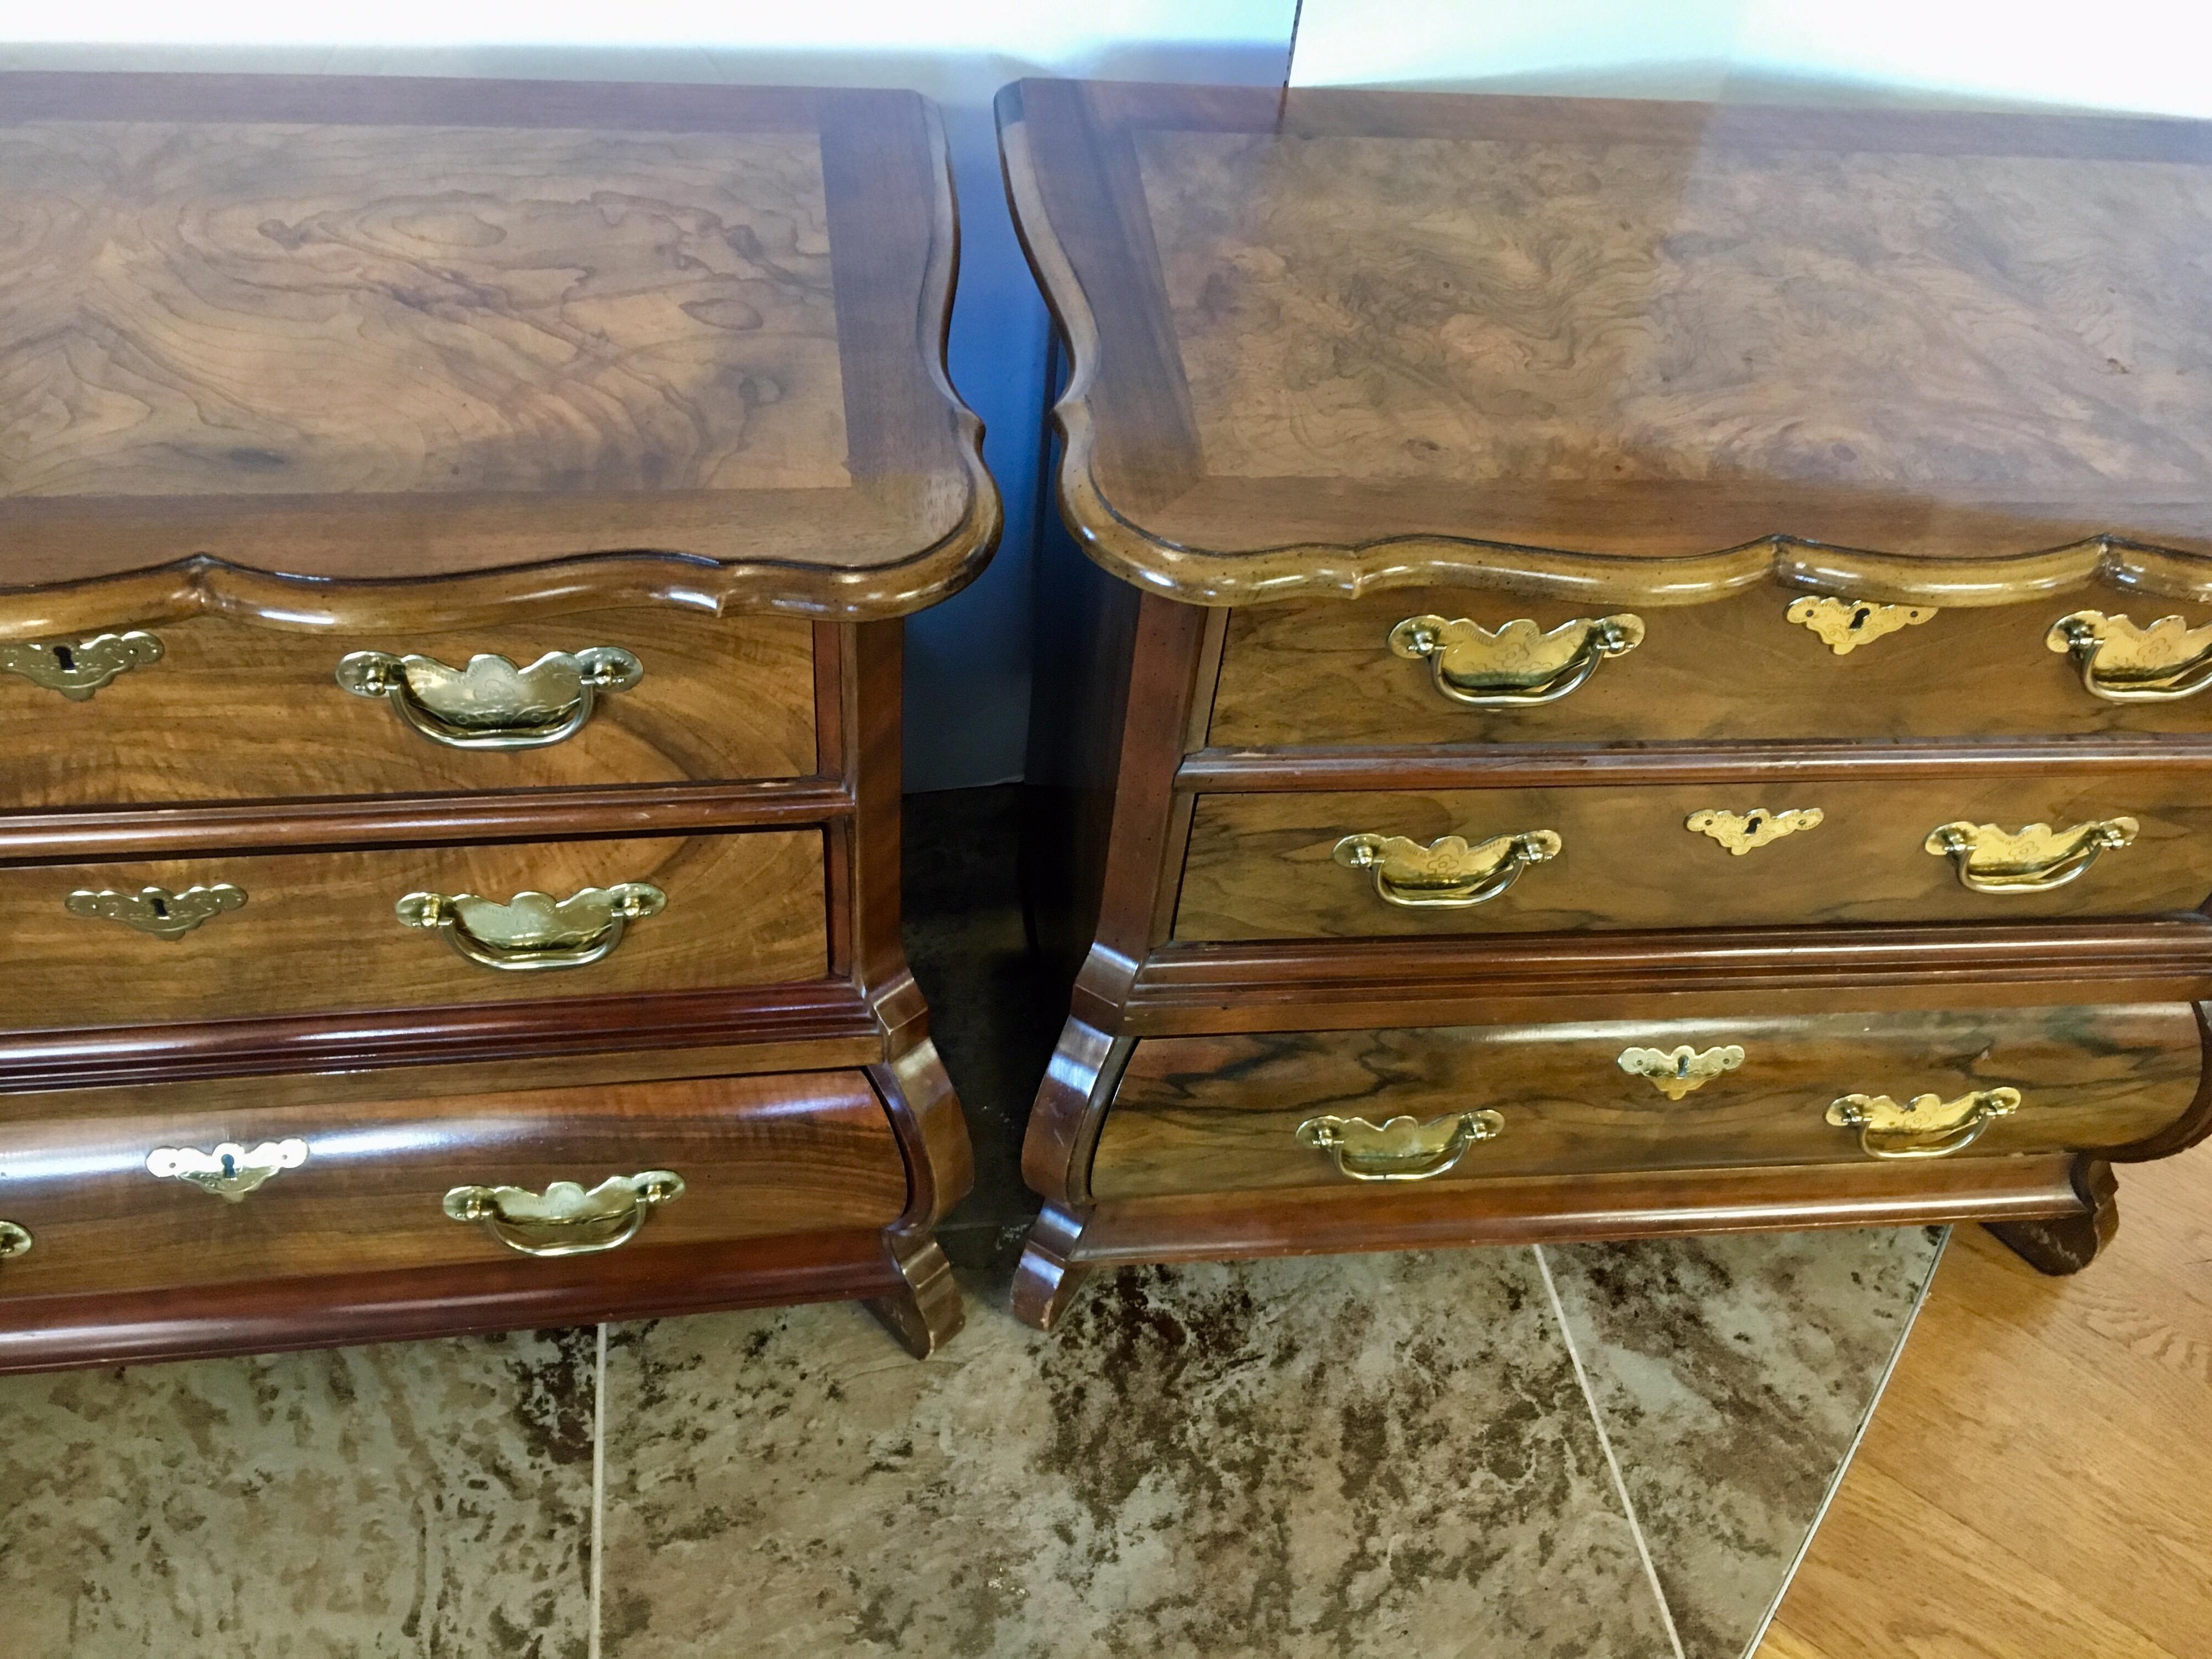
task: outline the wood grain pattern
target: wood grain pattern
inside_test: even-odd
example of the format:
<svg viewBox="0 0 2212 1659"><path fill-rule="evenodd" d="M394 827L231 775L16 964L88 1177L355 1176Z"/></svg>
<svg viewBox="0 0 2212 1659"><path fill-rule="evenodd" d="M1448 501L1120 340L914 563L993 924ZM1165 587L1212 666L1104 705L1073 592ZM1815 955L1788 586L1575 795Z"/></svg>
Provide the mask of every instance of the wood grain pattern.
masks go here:
<svg viewBox="0 0 2212 1659"><path fill-rule="evenodd" d="M1209 605L1456 579L1565 592L1609 582L1712 594L1800 563L1864 579L1866 549L1967 579L1977 560L2022 555L2008 580L2025 596L2039 550L2064 549L2092 568L2111 538L2191 554L2212 545L2212 454L2172 426L2201 396L2189 367L2202 317L2181 272L2212 237L2212 149L2201 127L2029 117L1862 114L1325 89L1269 92L1025 82L1000 99L1011 191L1029 250L1075 357L1057 416L1068 440L1060 495L1086 549L1127 579ZM2166 562L2170 592L2197 585L2187 557Z"/></svg>
<svg viewBox="0 0 2212 1659"><path fill-rule="evenodd" d="M1786 793L1768 785L1755 797L1709 785L1404 793L1209 795L1198 801L1176 925L1178 939L1251 939L1318 935L1404 937L1613 927L1698 927L1791 923L2008 921L2193 911L2212 890L2212 818L2201 787L2187 776L2141 771L2086 777L1978 778L1958 782L1827 783ZM1342 836L1368 831L1428 842L1451 834L1474 841L1536 828L1558 831L1565 849L1552 861L1528 868L1503 896L1466 909L1411 910L1378 898L1370 873L1333 865L1330 850ZM1960 884L1949 860L1923 851L1928 832L1946 822L2079 824L2120 814L2137 817L2142 830L2132 845L2106 854L2074 882L2045 891L1992 895ZM1689 814L1711 806L1739 811L1820 807L1825 823L1739 858L1682 826Z"/></svg>
<svg viewBox="0 0 2212 1659"><path fill-rule="evenodd" d="M611 841L292 855L0 871L0 914L8 919L8 957L18 978L9 1020L15 1029L234 1018L359 1009L434 1007L761 984L819 977L826 969L822 837L816 831L774 831L656 841ZM662 914L632 924L617 948L603 961L556 972L501 973L465 960L434 933L399 924L392 908L407 892L476 893L503 902L524 889L565 897L578 889L650 880L669 896ZM158 939L116 922L71 915L64 901L76 888L135 891L147 884L178 890L225 880L245 890L246 902L178 939Z"/></svg>
<svg viewBox="0 0 2212 1659"><path fill-rule="evenodd" d="M35 1249L0 1270L0 1309L15 1299L497 1261L509 1252L477 1225L448 1219L440 1206L454 1185L517 1185L538 1191L556 1179L593 1186L609 1176L666 1168L684 1177L684 1194L655 1210L635 1241L640 1247L679 1246L889 1224L906 1204L905 1168L880 1102L862 1074L848 1072L494 1094L412 1102L322 1105L12 1124L0 1157L9 1215L34 1233ZM306 1139L307 1158L234 1204L146 1171L145 1158L154 1148L294 1138Z"/></svg>
<svg viewBox="0 0 2212 1659"><path fill-rule="evenodd" d="M1209 741L1221 747L1322 744L1508 744L1946 738L2212 732L2212 700L2118 704L2089 695L2069 657L2048 651L2044 636L2056 619L2092 602L2075 593L1996 607L1942 610L1929 621L1836 654L1810 631L1784 618L1794 594L1767 586L1705 605L1648 610L1643 641L1559 702L1513 710L1470 708L1436 689L1429 664L1393 655L1388 636L1400 620L1424 614L1469 618L1491 629L1524 617L1547 629L1602 612L1568 600L1446 589L1419 589L1345 602L1316 601L1242 607L1233 612ZM2144 623L2177 611L2172 601L2110 592L2094 602Z"/></svg>
<svg viewBox="0 0 2212 1659"><path fill-rule="evenodd" d="M384 580L637 552L721 564L693 571L711 592L750 605L854 617L891 615L947 594L972 577L996 536L1000 508L976 451L981 429L945 380L942 351L957 242L940 123L915 94L274 77L12 76L0 125L0 186L16 206L0 246L10 299L0 319L0 394L25 413L0 447L0 522L8 527L11 584L59 584L210 556L283 589L282 576ZM616 592L632 578L613 561L583 574Z"/></svg>
<svg viewBox="0 0 2212 1659"><path fill-rule="evenodd" d="M1864 1162L1854 1134L1823 1121L1829 1103L1847 1093L1956 1096L2006 1085L2021 1091L2021 1109L1993 1124L1963 1157L2118 1146L2145 1139L2181 1117L2195 1098L2203 1071L2199 1028L2190 1004L2156 1005L1698 1018L1668 1007L1663 1018L1538 1025L1388 1029L1334 1034L1290 1033L1139 1041L1107 1115L1090 1171L1090 1192L1100 1203L1164 1194L1345 1185L1327 1158L1296 1143L1296 1126L1316 1115L1423 1120L1484 1108L1501 1113L1504 1132L1474 1148L1437 1183L1578 1171ZM1674 1102L1615 1062L1630 1046L1668 1049L1740 1045L1742 1064Z"/></svg>
<svg viewBox="0 0 2212 1659"><path fill-rule="evenodd" d="M802 776L816 769L811 638L806 623L779 617L710 617L668 609L594 612L491 628L357 635L283 630L205 616L161 627L161 659L120 675L85 702L72 702L15 675L0 673L0 706L10 738L0 784L8 807L30 808L235 799L386 794ZM355 650L426 655L458 668L481 652L526 666L550 651L577 651L595 644L623 647L644 670L634 688L600 696L585 727L560 744L511 752L453 750L410 730L388 702L348 694L333 678L337 662Z"/></svg>

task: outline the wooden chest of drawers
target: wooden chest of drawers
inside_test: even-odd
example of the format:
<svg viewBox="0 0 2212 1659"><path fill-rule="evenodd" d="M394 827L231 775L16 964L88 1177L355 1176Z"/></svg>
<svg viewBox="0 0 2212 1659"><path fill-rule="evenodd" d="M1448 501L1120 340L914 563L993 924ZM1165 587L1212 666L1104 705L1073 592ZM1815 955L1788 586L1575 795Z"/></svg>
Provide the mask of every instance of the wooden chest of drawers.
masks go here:
<svg viewBox="0 0 2212 1659"><path fill-rule="evenodd" d="M445 82L18 76L0 98L0 900L10 994L0 1019L0 1370L347 1341L830 1297L866 1297L917 1352L957 1328L960 1304L931 1231L971 1178L966 1133L899 945L900 617L957 590L989 556L1000 508L941 359L957 242L940 126L911 94Z"/></svg>
<svg viewBox="0 0 2212 1659"><path fill-rule="evenodd" d="M2112 1162L2177 1152L2212 1128L2202 1006L2212 975L2212 453L2196 355L2212 310L2191 273L2212 239L2212 136L2194 124L1723 109L1594 101L1023 82L999 106L1012 202L1071 356L1058 405L1060 507L1078 544L1047 579L1076 597L1047 610L1030 774L1050 789L1032 850L1042 924L1077 970L1070 1020L1031 1118L1024 1168L1048 1204L1026 1249L1017 1305L1048 1324L1091 1265L1310 1250L1943 1219L1983 1219L2047 1271L2083 1266L2114 1224Z"/></svg>

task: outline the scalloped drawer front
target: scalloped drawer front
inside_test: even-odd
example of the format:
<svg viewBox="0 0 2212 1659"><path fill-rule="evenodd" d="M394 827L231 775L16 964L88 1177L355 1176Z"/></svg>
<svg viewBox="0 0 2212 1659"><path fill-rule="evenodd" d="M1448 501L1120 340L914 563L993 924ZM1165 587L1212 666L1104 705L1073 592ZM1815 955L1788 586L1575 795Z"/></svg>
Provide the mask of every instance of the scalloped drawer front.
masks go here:
<svg viewBox="0 0 2212 1659"><path fill-rule="evenodd" d="M398 625L373 633L329 634L211 616L144 624L160 654L126 667L85 695L68 696L17 670L0 672L0 718L8 733L8 763L0 771L0 807L28 809L218 799L264 799L792 777L817 770L811 625L784 617L709 617L667 606L547 614L471 629L438 617L434 587L394 603ZM453 747L416 729L386 696L355 695L338 684L338 664L355 652L428 658L459 670L481 654L527 667L550 653L578 653L596 647L628 652L642 671L633 685L599 693L576 730L537 747ZM120 625L28 635L9 626L24 665L39 670L26 640L51 664L74 663L88 641L129 629Z"/></svg>
<svg viewBox="0 0 2212 1659"><path fill-rule="evenodd" d="M10 991L3 1024L15 1030L150 1024L615 995L766 984L819 978L827 969L823 840L818 830L704 834L682 838L311 853L0 870L0 923L8 929ZM397 907L408 895L478 896L502 904L526 890L559 900L625 884L647 884L663 896L657 910L624 923L619 940L596 960L531 971L501 971L453 948L437 927L403 922Z"/></svg>
<svg viewBox="0 0 2212 1659"><path fill-rule="evenodd" d="M2046 642L2054 622L2085 608L2127 616L2141 625L2178 613L2192 623L2212 622L2212 608L2094 586L2021 604L1939 610L1920 619L1810 616L1848 648L1839 654L1820 632L1787 615L1806 595L1765 586L1726 599L1677 607L1540 599L1474 590L1396 589L1353 601L1292 602L1237 609L1231 615L1207 740L1213 745L1613 743L1678 740L2030 737L2124 732L2212 733L2212 690L2170 701L2112 702L2090 694L2075 662ZM1512 706L1472 706L1439 690L1434 659L1394 650L1390 636L1401 623L1426 615L1472 621L1494 635L1517 618L1534 623L1523 642L1578 620L1630 612L1643 624L1633 647L1598 662L1563 696Z"/></svg>
<svg viewBox="0 0 2212 1659"><path fill-rule="evenodd" d="M16 1298L166 1290L414 1269L478 1270L518 1279L585 1271L662 1249L880 1228L899 1217L908 1196L905 1167L883 1105L860 1072L831 1071L241 1110L166 1115L155 1110L11 1124L0 1158L5 1215L32 1236L31 1249L0 1264L0 1370L11 1356L11 1336L39 1341L37 1306L11 1311ZM590 1189L611 1178L665 1170L681 1179L678 1195L652 1206L632 1237L608 1251L533 1259L444 1207L457 1186L514 1187L540 1194L558 1181ZM164 1149L289 1145L281 1169L234 1200L149 1170L149 1157Z"/></svg>
<svg viewBox="0 0 2212 1659"><path fill-rule="evenodd" d="M1242 940L1861 922L2002 921L2194 911L2212 892L2212 798L2196 773L2130 772L1777 785L1703 784L1404 792L1212 793L1197 800L1173 933L1183 940ZM2129 844L2101 852L2069 879L2040 890L1975 891L1960 882L1953 859L1928 851L1929 836L1943 824L2083 826L2124 815L2136 824ZM1509 836L1546 836L1548 855L1520 869L1492 896L1455 905L1391 902L1374 868L1352 867L1340 850L1349 838L1391 839L1412 854L1455 836L1469 844L1464 860ZM1717 812L1767 821L1799 812L1795 829L1735 854L1711 833L1690 827Z"/></svg>
<svg viewBox="0 0 2212 1659"><path fill-rule="evenodd" d="M1589 1022L1560 1026L1480 1026L1164 1037L1138 1042L1104 1122L1090 1174L1091 1196L1102 1201L1171 1194L1340 1184L1345 1177L1299 1138L1299 1127L1317 1116L1427 1122L1477 1109L1498 1114L1498 1128L1437 1179L1864 1161L1856 1133L1828 1120L1829 1107L1845 1095L1957 1097L2009 1087L2020 1100L1955 1156L2121 1148L2157 1135L2190 1109L2203 1070L2201 1032L2191 1004L2154 1004ZM1742 1057L1675 1098L1620 1063L1629 1049L1709 1051L1729 1044Z"/></svg>

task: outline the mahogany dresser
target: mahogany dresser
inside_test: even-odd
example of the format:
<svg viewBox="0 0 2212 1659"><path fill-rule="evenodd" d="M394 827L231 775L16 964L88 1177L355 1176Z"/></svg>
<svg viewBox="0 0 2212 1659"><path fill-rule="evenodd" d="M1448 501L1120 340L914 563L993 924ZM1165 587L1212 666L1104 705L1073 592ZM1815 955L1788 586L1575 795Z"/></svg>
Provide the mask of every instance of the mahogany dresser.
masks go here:
<svg viewBox="0 0 2212 1659"><path fill-rule="evenodd" d="M2212 132L2193 124L1721 108L1670 104L1023 82L999 103L1010 195L1069 351L1058 497L1075 540L1033 740L1056 806L1030 861L1047 935L1073 945L1073 1007L1027 1131L1025 1173L1047 1201L1024 1255L1018 1305L1048 1324L1093 1266L1276 1253L1828 1225L1983 1220L2048 1272L2084 1266L2114 1225L2112 1163L2175 1153L2212 1127L2202 1003L2212 986Z"/></svg>
<svg viewBox="0 0 2212 1659"><path fill-rule="evenodd" d="M0 1014L0 1370L293 1346L818 1298L866 1297L917 1353L957 1328L961 1310L932 1225L969 1182L969 1148L898 936L901 616L960 588L989 556L1000 512L941 350L957 258L953 209L938 115L915 94L459 82L27 76L0 78L0 858L7 996Z"/></svg>

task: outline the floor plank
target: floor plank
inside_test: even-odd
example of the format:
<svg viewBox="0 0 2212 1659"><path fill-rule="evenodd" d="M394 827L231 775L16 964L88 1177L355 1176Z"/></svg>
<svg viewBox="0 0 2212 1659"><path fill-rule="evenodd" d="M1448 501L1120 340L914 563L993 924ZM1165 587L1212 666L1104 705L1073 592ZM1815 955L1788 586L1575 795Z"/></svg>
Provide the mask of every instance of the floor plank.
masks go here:
<svg viewBox="0 0 2212 1659"><path fill-rule="evenodd" d="M2212 1626L2212 1579L2202 1571L2203 1542L2212 1523L2212 1151L2122 1171L2121 1231L2088 1271L2067 1280L2039 1277L1978 1229L1961 1231L1947 1255L1881 1407L1765 1643L1758 1659L1821 1659L1873 1653L1907 1659L2193 1659Z"/></svg>

